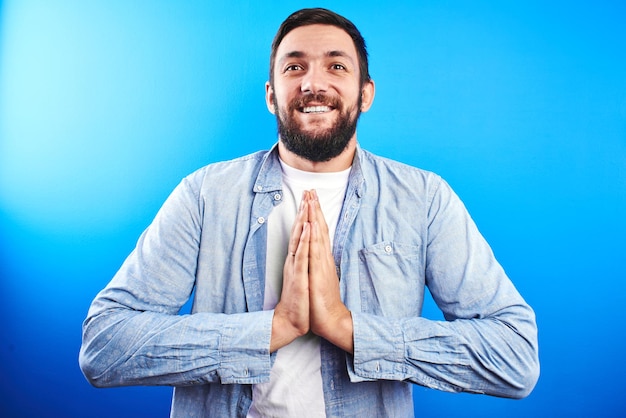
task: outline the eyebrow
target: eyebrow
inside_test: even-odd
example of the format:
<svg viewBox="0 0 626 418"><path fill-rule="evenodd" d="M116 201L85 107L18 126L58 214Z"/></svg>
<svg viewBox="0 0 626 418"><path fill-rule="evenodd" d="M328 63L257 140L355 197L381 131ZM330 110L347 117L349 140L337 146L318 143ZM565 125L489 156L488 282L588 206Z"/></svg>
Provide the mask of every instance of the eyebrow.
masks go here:
<svg viewBox="0 0 626 418"><path fill-rule="evenodd" d="M303 58L308 57L306 53L302 51L291 51L286 53L281 57L279 61L281 63L287 59L292 58ZM339 50L333 50L325 53L324 56L327 57L340 57L348 59L354 66L354 62L351 56L349 56L346 52Z"/></svg>

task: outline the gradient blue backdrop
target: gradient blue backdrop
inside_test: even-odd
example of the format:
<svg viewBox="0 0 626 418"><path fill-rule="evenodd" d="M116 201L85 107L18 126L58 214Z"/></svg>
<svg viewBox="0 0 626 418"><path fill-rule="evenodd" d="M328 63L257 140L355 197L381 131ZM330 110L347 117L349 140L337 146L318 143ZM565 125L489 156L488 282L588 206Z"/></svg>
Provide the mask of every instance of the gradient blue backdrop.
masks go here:
<svg viewBox="0 0 626 418"><path fill-rule="evenodd" d="M204 1L12 1L0 2L0 417L166 417L170 401L170 388L94 389L85 381L77 365L81 323L95 294L108 282L173 187L184 176L202 165L270 147L275 140L275 121L265 108L264 93L270 42L280 22L296 8L323 5L347 16L357 24L368 42L377 94L373 108L360 119L359 140L365 149L439 173L450 182L466 204L503 265L538 315L542 373L534 394L522 402L414 388L418 416L485 417L624 416L625 335L623 316L626 290L626 8L624 1L429 1L265 2L244 1L230 5ZM440 318L431 303L425 315Z"/></svg>

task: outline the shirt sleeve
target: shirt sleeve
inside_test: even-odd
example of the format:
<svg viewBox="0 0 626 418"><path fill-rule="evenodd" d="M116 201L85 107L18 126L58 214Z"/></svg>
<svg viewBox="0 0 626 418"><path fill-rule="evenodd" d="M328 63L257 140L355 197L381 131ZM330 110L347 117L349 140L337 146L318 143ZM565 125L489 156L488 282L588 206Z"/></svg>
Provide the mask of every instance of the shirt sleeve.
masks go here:
<svg viewBox="0 0 626 418"><path fill-rule="evenodd" d="M201 313L178 315L180 310L190 297L194 285L202 224L202 212L198 192L188 177L177 187L166 201L152 223L141 236L136 247L109 284L97 295L90 308L83 326L83 339L78 361L84 374L93 385L100 387L131 385L186 385L212 382L231 383L257 383L268 380L271 364L269 349L273 310L237 314Z"/></svg>
<svg viewBox="0 0 626 418"><path fill-rule="evenodd" d="M434 194L428 216L428 226L425 271L426 283L435 301L444 314L445 321L436 321L420 317L396 318L356 312L352 312L354 328L354 355L347 363L351 380L355 382L381 379L406 380L428 387L445 391L483 393L502 397L521 398L528 395L536 383L539 372L537 330L534 312L517 291L494 256L490 248L477 229L462 203L442 179Z"/></svg>

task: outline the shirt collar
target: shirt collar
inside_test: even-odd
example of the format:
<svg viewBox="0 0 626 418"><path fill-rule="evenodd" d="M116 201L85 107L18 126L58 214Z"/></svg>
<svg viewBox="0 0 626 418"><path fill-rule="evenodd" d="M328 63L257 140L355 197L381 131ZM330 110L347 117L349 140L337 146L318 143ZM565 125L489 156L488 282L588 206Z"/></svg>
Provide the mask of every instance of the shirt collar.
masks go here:
<svg viewBox="0 0 626 418"><path fill-rule="evenodd" d="M276 143L263 157L260 170L253 187L253 192L258 193L266 193L281 190L282 188L282 174L278 154L278 143Z"/></svg>
<svg viewBox="0 0 626 418"><path fill-rule="evenodd" d="M278 153L278 143L276 143L263 157L258 175L253 187L253 192L258 193L265 193L282 190L282 173ZM348 180L348 192L354 190L358 197L361 197L364 189L364 178L362 170L362 166L363 152L359 144L357 143L351 171Z"/></svg>

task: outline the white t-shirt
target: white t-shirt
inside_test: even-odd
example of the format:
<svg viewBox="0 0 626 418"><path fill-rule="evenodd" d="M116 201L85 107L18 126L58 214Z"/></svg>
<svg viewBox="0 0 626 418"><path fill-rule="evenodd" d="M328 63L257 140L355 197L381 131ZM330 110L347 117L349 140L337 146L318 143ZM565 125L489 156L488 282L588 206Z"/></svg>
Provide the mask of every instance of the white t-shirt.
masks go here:
<svg viewBox="0 0 626 418"><path fill-rule="evenodd" d="M309 333L278 350L275 362L271 370L269 382L253 385L253 401L248 417L286 417L290 416L309 417L325 417L325 406L321 376L320 345L319 336ZM283 202L275 207L268 218L267 225L268 229L264 310L274 309L279 300L282 289L283 268L287 253L290 234L302 196L303 191L315 189L328 227L332 247L335 230L345 195L350 168L341 172L325 173L315 173L298 170L281 161L283 176Z"/></svg>

